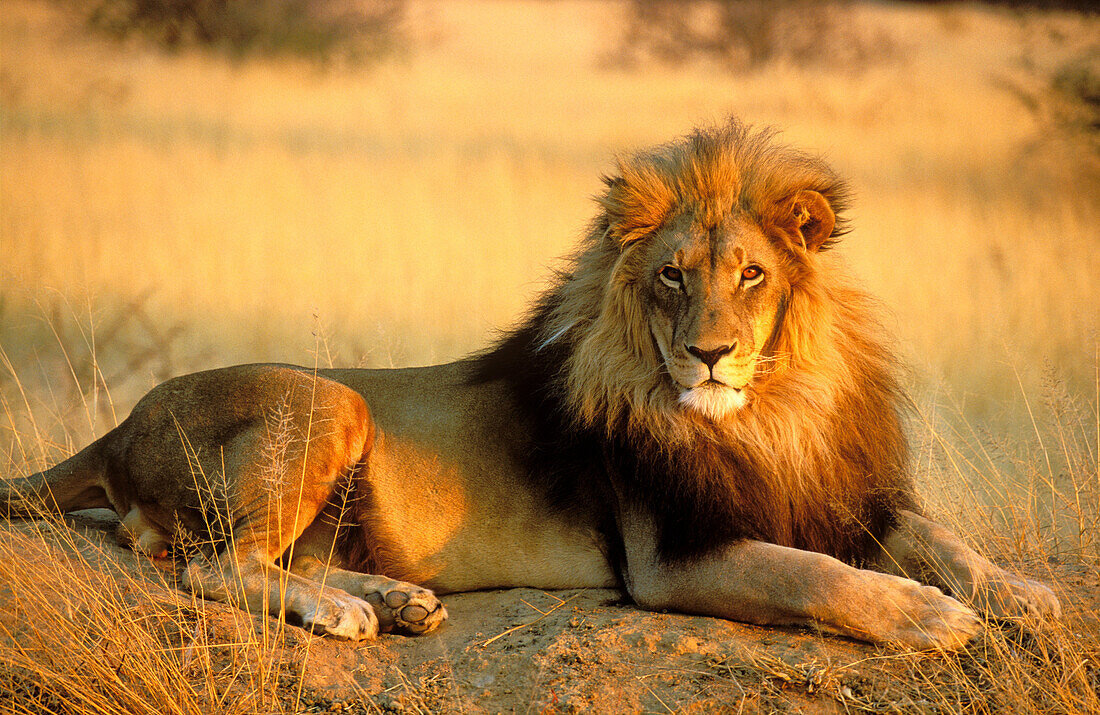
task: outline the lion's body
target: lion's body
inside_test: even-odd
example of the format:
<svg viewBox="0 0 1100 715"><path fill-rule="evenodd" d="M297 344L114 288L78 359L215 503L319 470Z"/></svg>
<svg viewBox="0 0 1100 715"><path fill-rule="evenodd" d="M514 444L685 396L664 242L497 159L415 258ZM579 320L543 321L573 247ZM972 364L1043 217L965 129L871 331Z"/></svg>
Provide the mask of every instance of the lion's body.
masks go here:
<svg viewBox="0 0 1100 715"><path fill-rule="evenodd" d="M341 535L337 564L418 583L444 593L498 587L528 586L548 589L615 585L594 518L553 512L531 489L525 472L530 433L500 382L469 385L469 364L456 363L431 367L387 370L314 370L288 365L245 365L192 374L166 382L143 399L125 422L89 449L103 450L104 473L81 472L91 491L76 498L82 507L109 507L124 516L136 508L165 543L173 541L178 524L191 533L231 538L210 507L216 503L236 503L225 520L232 523L257 506L291 514L311 505L344 510L344 526L358 525ZM225 459L251 461L248 478L224 487ZM327 520L321 519L300 538L320 541L326 551L333 542ZM304 451L305 433L312 430L306 471L299 475L295 452ZM317 492L303 491L304 505L299 503L297 483L324 485ZM334 450L330 444L337 425L346 420ZM101 481L106 485L103 498L94 492ZM370 424L370 436L354 428Z"/></svg>
<svg viewBox="0 0 1100 715"><path fill-rule="evenodd" d="M202 596L274 608L275 599L312 628L344 637L368 637L379 627L420 634L447 617L435 596L409 581L443 592L517 586L548 588L623 586L640 605L767 623L809 625L873 641L956 647L979 628L973 611L938 590L898 576L920 576L993 613L1056 612L1058 603L1044 586L1008 575L914 512L902 416L906 401L868 297L850 285L844 264L824 252L843 231L844 185L824 166L734 122L622 162L583 245L521 326L487 352L450 365L398 370L318 370L276 365L241 366L175 378L152 391L120 426L68 461L8 486L10 513L108 506L122 517L120 536L137 550L158 557L191 541L205 542L186 568L187 585Z"/></svg>
<svg viewBox="0 0 1100 715"><path fill-rule="evenodd" d="M359 391L370 405L387 405L371 409L380 434L369 457L364 478L370 485L372 504L367 511L372 522L360 542L381 545L388 555L353 564L357 568L389 574L445 592L520 586L541 588L602 587L615 585L595 516L603 507L590 503L584 515L556 512L531 489L525 456L531 448L528 418L514 405L501 382L470 385L468 363L396 371L337 371L322 373Z"/></svg>

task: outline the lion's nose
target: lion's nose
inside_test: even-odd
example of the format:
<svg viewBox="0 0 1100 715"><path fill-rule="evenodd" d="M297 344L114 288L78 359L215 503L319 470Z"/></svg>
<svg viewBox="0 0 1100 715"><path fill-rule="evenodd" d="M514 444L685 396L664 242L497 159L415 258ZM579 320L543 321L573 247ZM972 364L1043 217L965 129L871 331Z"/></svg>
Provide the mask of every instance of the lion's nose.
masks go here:
<svg viewBox="0 0 1100 715"><path fill-rule="evenodd" d="M688 352L696 357L711 370L721 358L734 350L736 343L708 350L701 349L697 346L685 346Z"/></svg>

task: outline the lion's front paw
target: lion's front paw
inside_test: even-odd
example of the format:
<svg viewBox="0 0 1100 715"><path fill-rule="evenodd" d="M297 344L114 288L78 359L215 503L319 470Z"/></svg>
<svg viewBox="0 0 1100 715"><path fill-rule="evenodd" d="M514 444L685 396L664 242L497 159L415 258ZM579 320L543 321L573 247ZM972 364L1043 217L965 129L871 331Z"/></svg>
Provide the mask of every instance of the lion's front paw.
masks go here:
<svg viewBox="0 0 1100 715"><path fill-rule="evenodd" d="M448 616L446 609L433 592L410 583L391 580L378 584L376 589L365 594L365 598L374 608L379 617L381 631L400 633L408 635L419 635L432 631L445 621Z"/></svg>
<svg viewBox="0 0 1100 715"><path fill-rule="evenodd" d="M867 604L868 629L875 640L918 650L939 649L954 650L962 647L983 629L982 622L974 610L932 586L924 586L908 579L888 577L893 581L884 593L872 594Z"/></svg>
<svg viewBox="0 0 1100 715"><path fill-rule="evenodd" d="M314 633L355 641L374 638L379 633L379 620L370 603L349 595L326 595L321 597L312 610L302 614L303 625Z"/></svg>
<svg viewBox="0 0 1100 715"><path fill-rule="evenodd" d="M934 649L954 650L962 647L983 629L983 625L976 612L959 601L944 594L934 587L922 586L913 606L905 615L906 622L899 627L896 640L906 646L917 650Z"/></svg>
<svg viewBox="0 0 1100 715"><path fill-rule="evenodd" d="M1050 588L1039 582L1001 571L984 580L975 590L972 601L977 608L994 618L1008 619L1021 617L1039 619L1058 618L1061 614L1061 607L1058 599Z"/></svg>

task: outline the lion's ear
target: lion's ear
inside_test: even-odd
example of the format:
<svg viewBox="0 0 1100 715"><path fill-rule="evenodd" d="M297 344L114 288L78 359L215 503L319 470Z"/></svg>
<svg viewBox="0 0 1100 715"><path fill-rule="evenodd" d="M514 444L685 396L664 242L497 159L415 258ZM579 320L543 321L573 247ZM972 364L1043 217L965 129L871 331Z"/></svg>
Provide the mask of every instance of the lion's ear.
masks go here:
<svg viewBox="0 0 1100 715"><path fill-rule="evenodd" d="M813 252L828 246L836 224L836 216L830 204L822 194L811 190L802 190L784 200L778 202L770 219L771 224L782 233L786 239L794 245Z"/></svg>
<svg viewBox="0 0 1100 715"><path fill-rule="evenodd" d="M673 205L675 195L659 173L650 166L620 163L618 176L602 176L608 190L595 198L605 211L611 237L616 240L621 248L652 233L664 223Z"/></svg>

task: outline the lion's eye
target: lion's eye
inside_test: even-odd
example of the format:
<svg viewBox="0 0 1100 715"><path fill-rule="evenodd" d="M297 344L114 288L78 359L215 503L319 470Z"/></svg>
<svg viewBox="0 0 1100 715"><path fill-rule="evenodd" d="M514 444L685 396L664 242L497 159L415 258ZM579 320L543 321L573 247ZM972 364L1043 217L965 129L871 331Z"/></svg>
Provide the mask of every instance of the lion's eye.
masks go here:
<svg viewBox="0 0 1100 715"><path fill-rule="evenodd" d="M759 266L751 265L743 269L741 276L743 281L748 282L755 281L763 275L763 271Z"/></svg>
<svg viewBox="0 0 1100 715"><path fill-rule="evenodd" d="M678 287L682 285L683 275L681 270L673 266L667 265L661 270L659 275L664 282L672 287Z"/></svg>

